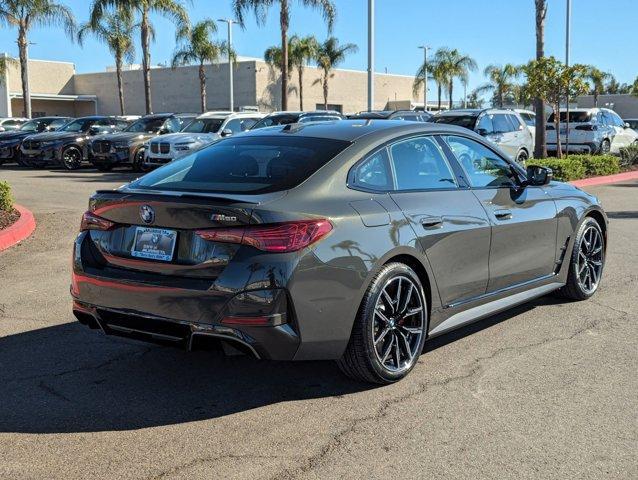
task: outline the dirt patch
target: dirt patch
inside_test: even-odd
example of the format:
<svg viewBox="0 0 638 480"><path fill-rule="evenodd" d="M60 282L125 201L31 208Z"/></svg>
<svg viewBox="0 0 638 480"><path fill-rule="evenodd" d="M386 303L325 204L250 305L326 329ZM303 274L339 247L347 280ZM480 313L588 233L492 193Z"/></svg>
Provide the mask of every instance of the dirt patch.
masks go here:
<svg viewBox="0 0 638 480"><path fill-rule="evenodd" d="M20 213L14 209L10 211L0 210L0 230L4 229L8 227L14 223L20 218Z"/></svg>

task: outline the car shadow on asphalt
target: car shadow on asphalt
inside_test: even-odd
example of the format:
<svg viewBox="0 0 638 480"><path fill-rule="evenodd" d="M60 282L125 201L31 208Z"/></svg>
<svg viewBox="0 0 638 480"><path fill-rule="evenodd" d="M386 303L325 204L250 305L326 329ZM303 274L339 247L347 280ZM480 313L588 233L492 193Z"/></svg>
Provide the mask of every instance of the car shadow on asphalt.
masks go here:
<svg viewBox="0 0 638 480"><path fill-rule="evenodd" d="M200 351L190 352L101 335L76 323L68 323L0 338L0 432L41 433L62 433L130 430L212 419L273 404L310 399L338 397L371 389L376 387L352 381L341 374L334 362L286 362L258 361L248 357L226 357L219 351ZM546 297L430 340L426 343L425 354L541 305L562 302L554 297ZM403 381L411 382L412 375Z"/></svg>

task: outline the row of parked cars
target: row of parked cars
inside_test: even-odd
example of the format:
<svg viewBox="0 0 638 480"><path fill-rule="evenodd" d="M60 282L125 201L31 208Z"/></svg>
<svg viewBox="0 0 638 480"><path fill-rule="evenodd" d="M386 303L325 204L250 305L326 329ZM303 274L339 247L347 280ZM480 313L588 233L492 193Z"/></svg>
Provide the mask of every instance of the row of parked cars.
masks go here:
<svg viewBox="0 0 638 480"><path fill-rule="evenodd" d="M450 124L470 129L485 137L518 162L523 163L532 156L534 149L535 114L529 110L491 109L464 109L443 111L433 115L427 112L407 110L362 112L345 116L335 111L277 112L267 115L256 112L238 112L216 111L203 114L169 113L148 115L138 118L95 116L77 118L57 117L44 117L22 122L18 128L0 133L0 163L17 162L24 166L36 168L51 165L59 165L72 171L87 163L91 163L101 171L108 171L117 166L130 166L133 170L143 172L167 163L210 144L218 139L246 131L280 125L299 124L321 121L337 121L345 118L363 120L396 120ZM633 144L638 145L638 132L611 110L594 108L590 109L574 109L569 112L569 151L583 153L617 153L623 147ZM553 113L547 122L547 147L550 152L557 149ZM567 112L561 111L559 133L564 150L567 137Z"/></svg>

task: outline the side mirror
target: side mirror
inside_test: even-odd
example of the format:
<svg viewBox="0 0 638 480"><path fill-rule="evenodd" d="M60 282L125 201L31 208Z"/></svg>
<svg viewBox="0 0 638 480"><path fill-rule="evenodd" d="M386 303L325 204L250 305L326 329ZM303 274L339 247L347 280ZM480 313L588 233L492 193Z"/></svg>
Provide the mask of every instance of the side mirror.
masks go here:
<svg viewBox="0 0 638 480"><path fill-rule="evenodd" d="M225 128L227 129L223 129L220 135L222 136L220 137L226 137L231 136L233 135L233 131L231 129Z"/></svg>
<svg viewBox="0 0 638 480"><path fill-rule="evenodd" d="M527 185L536 186L541 186L549 184L553 177L553 172L550 168L539 166L532 165L527 167L526 171L527 177Z"/></svg>
<svg viewBox="0 0 638 480"><path fill-rule="evenodd" d="M629 123L625 122L624 124L624 128L627 129L631 128L631 125Z"/></svg>
<svg viewBox="0 0 638 480"><path fill-rule="evenodd" d="M487 136L489 132L486 129L482 128L478 128L477 130L476 128L476 133L477 133L482 136Z"/></svg>

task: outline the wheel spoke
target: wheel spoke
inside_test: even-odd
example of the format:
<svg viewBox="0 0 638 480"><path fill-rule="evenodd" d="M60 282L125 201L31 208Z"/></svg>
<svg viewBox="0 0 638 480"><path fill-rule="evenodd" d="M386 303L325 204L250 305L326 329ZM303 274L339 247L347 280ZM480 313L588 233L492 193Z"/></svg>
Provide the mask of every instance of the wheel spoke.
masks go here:
<svg viewBox="0 0 638 480"><path fill-rule="evenodd" d="M416 307L409 310L405 313L404 318L407 317L412 316L422 311L423 309L423 307L419 306L420 307Z"/></svg>
<svg viewBox="0 0 638 480"><path fill-rule="evenodd" d="M411 335L417 335L421 333L422 333L422 329L419 327L410 327L402 326L401 328L407 333Z"/></svg>
<svg viewBox="0 0 638 480"><path fill-rule="evenodd" d="M401 354L400 350L399 341L396 334L395 334L393 338L394 340L394 353L393 351L394 356L395 366L396 368L400 368L401 364Z"/></svg>
<svg viewBox="0 0 638 480"><path fill-rule="evenodd" d="M377 338L377 339L374 340L374 344L375 346L379 344L386 336L391 330L391 329L386 327Z"/></svg>
<svg viewBox="0 0 638 480"><path fill-rule="evenodd" d="M598 274L596 270L593 265L590 265L589 267L591 276L592 278L592 283L595 284L598 282Z"/></svg>
<svg viewBox="0 0 638 480"><path fill-rule="evenodd" d="M389 308L393 311L394 311L394 307L393 302L391 298L387 292L385 288L382 291L382 295L385 300L387 303Z"/></svg>
<svg viewBox="0 0 638 480"><path fill-rule="evenodd" d="M399 311L401 295L402 279L402 277L398 277L398 285L397 290L395 306L396 305L395 311Z"/></svg>
<svg viewBox="0 0 638 480"><path fill-rule="evenodd" d="M395 338L392 334L388 343L386 347L386 349L383 353L381 359L381 363L384 364L387 360L392 350L393 345Z"/></svg>
<svg viewBox="0 0 638 480"><path fill-rule="evenodd" d="M386 325L390 322L388 318L377 308L374 312Z"/></svg>
<svg viewBox="0 0 638 480"><path fill-rule="evenodd" d="M404 312L407 308L411 298L414 287L414 286L411 282L410 284L404 303L403 301L403 306L399 309L397 310L400 312Z"/></svg>
<svg viewBox="0 0 638 480"><path fill-rule="evenodd" d="M399 330L397 332L398 342L400 345L409 363L412 360L413 354L411 350L410 344L409 342L403 333Z"/></svg>

